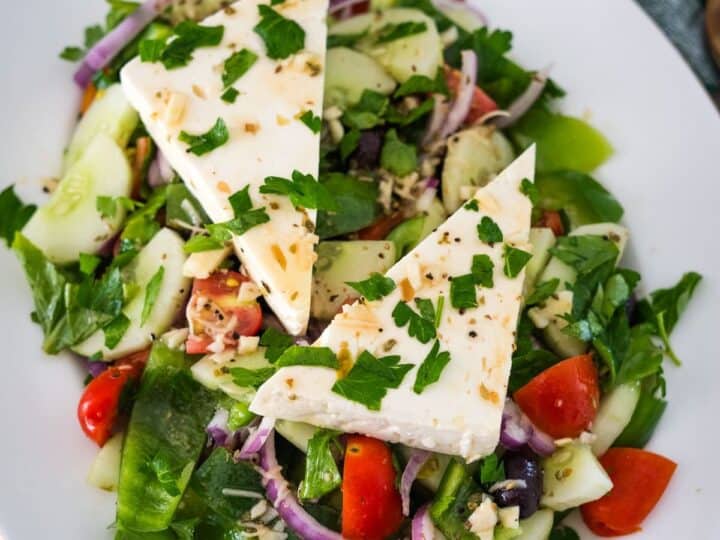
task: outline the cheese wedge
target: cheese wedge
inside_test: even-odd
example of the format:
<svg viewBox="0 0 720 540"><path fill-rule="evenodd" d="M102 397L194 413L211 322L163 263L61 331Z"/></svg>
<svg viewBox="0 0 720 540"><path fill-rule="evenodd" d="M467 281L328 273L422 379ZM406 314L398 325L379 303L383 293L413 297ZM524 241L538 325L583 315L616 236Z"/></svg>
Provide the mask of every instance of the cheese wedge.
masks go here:
<svg viewBox="0 0 720 540"><path fill-rule="evenodd" d="M252 278L262 289L267 302L291 334L303 334L309 318L311 279L317 238L314 234L315 211L296 209L286 196L260 195L259 188L268 176L290 177L294 170L317 177L319 158L319 133L314 133L299 117L308 110L319 117L322 113L325 54L327 0L294 0L271 6L281 15L298 23L305 32L304 49L281 61L267 57L265 43L253 29L260 20L258 5L268 3L255 0L242 0L203 21L202 26L224 26L224 36L220 45L197 48L192 54L193 58L186 66L168 70L159 62L143 62L138 58L129 63L121 73L122 85L129 101L138 111L151 136L214 222L225 222L235 217L227 198L248 185L253 207L264 207L270 218L269 222L255 227L233 240L237 254ZM225 61L234 53L243 49L253 51L259 58L232 86L238 93L233 104L220 98L225 91L222 76ZM182 131L195 135L206 133L221 117L229 130L229 141L208 153L198 156L188 152L188 145L178 139Z"/></svg>
<svg viewBox="0 0 720 540"><path fill-rule="evenodd" d="M535 149L531 147L489 184L478 191L470 205L463 206L441 226L387 272L397 286L391 293L375 301L357 301L337 316L314 345L330 347L341 361L341 371L323 367L293 366L280 368L259 390L250 408L254 413L350 432L358 432L389 441L449 454L460 455L470 462L493 452L498 442L519 313L521 309L524 269L512 278L505 274L505 251L508 245L526 251L530 251L531 202L522 191L522 181L534 179ZM399 354L401 363L413 365L396 389L389 388L377 411L332 391L333 385L345 376L353 362L364 350L377 357ZM442 296L444 303L436 333L440 351L447 351L451 357L436 381L417 394L414 390L418 369L435 345L435 338L424 343L408 334L408 326L397 325L392 313L402 300L417 313L416 298L430 299L436 309ZM452 306L451 279L470 273L474 255L487 255L493 263L493 286L476 286L477 307L458 309ZM478 225L484 216L492 219L503 233L503 241L491 245L480 240Z"/></svg>

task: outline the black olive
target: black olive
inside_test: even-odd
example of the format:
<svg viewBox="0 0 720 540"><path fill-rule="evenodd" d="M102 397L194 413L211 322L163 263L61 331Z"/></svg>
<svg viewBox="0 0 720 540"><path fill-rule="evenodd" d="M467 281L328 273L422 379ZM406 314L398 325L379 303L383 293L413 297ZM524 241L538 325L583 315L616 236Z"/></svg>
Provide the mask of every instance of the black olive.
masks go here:
<svg viewBox="0 0 720 540"><path fill-rule="evenodd" d="M538 508L543 489L543 472L537 456L529 452L507 452L503 458L506 479L511 480L525 481L523 484L513 486L511 482L505 487L495 490L491 494L499 507L519 506L520 518L526 518L535 513Z"/></svg>
<svg viewBox="0 0 720 540"><path fill-rule="evenodd" d="M379 161L383 137L383 130L379 129L373 129L362 131L355 151L351 156L357 167L363 170L371 170L377 167Z"/></svg>

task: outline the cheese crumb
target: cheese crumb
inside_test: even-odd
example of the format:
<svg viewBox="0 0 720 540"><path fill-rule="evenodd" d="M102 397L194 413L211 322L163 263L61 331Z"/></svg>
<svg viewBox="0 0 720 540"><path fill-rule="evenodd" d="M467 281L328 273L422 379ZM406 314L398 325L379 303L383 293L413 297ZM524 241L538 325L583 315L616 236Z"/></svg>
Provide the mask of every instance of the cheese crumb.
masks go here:
<svg viewBox="0 0 720 540"><path fill-rule="evenodd" d="M258 350L259 342L260 337L256 336L241 336L238 341L237 351L240 355L253 353Z"/></svg>
<svg viewBox="0 0 720 540"><path fill-rule="evenodd" d="M497 507L493 501L487 496L483 494L483 501L473 512L469 517L467 522L471 532L478 536L482 540L493 540L494 536L494 529L498 521L498 516Z"/></svg>
<svg viewBox="0 0 720 540"><path fill-rule="evenodd" d="M252 282L243 282L240 286L238 296L238 301L242 303L250 303L255 301L258 297L262 295L261 290Z"/></svg>
<svg viewBox="0 0 720 540"><path fill-rule="evenodd" d="M519 528L519 506L513 506L509 507L498 509L498 516L499 520L503 527L510 529L515 529Z"/></svg>

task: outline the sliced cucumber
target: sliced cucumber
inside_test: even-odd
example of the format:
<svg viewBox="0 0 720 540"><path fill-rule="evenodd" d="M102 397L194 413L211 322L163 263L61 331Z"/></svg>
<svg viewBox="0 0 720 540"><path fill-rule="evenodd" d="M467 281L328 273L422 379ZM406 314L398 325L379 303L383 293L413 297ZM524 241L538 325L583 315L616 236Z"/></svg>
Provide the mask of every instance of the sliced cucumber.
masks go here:
<svg viewBox="0 0 720 540"><path fill-rule="evenodd" d="M594 455L589 445L573 443L559 448L548 458L544 460L543 465L544 478L541 505L556 511L562 511L579 506L585 503L596 500L612 489L612 482L603 468Z"/></svg>
<svg viewBox="0 0 720 540"><path fill-rule="evenodd" d="M444 3L439 6L439 10L456 25L468 32L472 32L485 26L485 22L476 11L461 3L456 3Z"/></svg>
<svg viewBox="0 0 720 540"><path fill-rule="evenodd" d="M550 297L542 304L528 310L528 316L536 327L542 330L547 345L562 358L576 356L584 353L587 349L587 344L580 340L563 332L568 323L562 316L572 312L573 295L571 291L563 290Z"/></svg>
<svg viewBox="0 0 720 540"><path fill-rule="evenodd" d="M358 102L364 90L368 89L386 95L391 94L397 85L378 62L366 54L344 47L337 47L327 50L324 102L326 107L335 105L343 109Z"/></svg>
<svg viewBox="0 0 720 540"><path fill-rule="evenodd" d="M99 451L92 465L88 474L87 480L89 484L100 489L111 491L115 491L118 485L123 441L125 433L121 432L112 436Z"/></svg>
<svg viewBox="0 0 720 540"><path fill-rule="evenodd" d="M540 509L531 516L520 521L520 528L522 532L515 540L547 540L550 536L554 522L554 514L552 510L546 509Z"/></svg>
<svg viewBox="0 0 720 540"><path fill-rule="evenodd" d="M193 253L189 255L183 267L183 275L189 278L194 278L205 279L220 266L231 253L232 249L228 247L220 249Z"/></svg>
<svg viewBox="0 0 720 540"><path fill-rule="evenodd" d="M423 213L426 217L421 235L421 241L424 239L447 220L448 215L441 201L437 198L435 198L429 208L425 211Z"/></svg>
<svg viewBox="0 0 720 540"><path fill-rule="evenodd" d="M425 487L433 492L437 491L450 461L452 457L447 455L433 452L419 472L416 479ZM397 446L405 459L409 459L413 451L412 448L402 445Z"/></svg>
<svg viewBox="0 0 720 540"><path fill-rule="evenodd" d="M414 75L423 75L434 79L443 61L442 52L443 46L434 21L419 10L408 8L390 8L383 11L354 17L333 25L329 29L329 34L357 34L368 31L368 35L357 42L356 48L376 59L393 78L400 83L404 82ZM420 22L426 25L426 31L392 41L378 44L378 32L390 25L397 25L405 22Z"/></svg>
<svg viewBox="0 0 720 540"><path fill-rule="evenodd" d="M556 237L550 228L531 228L529 239L532 249L533 256L525 267L526 271L525 278L525 287L526 295L530 293L535 287L537 278L545 267L550 259L550 249L556 244Z"/></svg>
<svg viewBox="0 0 720 540"><path fill-rule="evenodd" d="M383 274L395 263L395 245L389 241L326 241L318 244L317 252L318 256L313 277L311 316L322 319L330 319L335 316L345 302L358 298L360 294L346 283L367 279L374 272Z"/></svg>
<svg viewBox="0 0 720 540"><path fill-rule="evenodd" d="M173 321L184 304L190 289L190 280L183 276L182 271L186 256L183 250L184 242L178 233L163 227L128 265L123 271L123 281L127 284L134 284L130 288L136 292L123 309L124 315L130 319L130 325L123 337L116 347L111 350L104 346L105 336L101 330L73 348L74 352L87 357L100 351L104 360L113 360L147 348L154 339L169 329ZM147 285L157 272L160 267L164 267L163 278L151 312L145 323L141 324L142 313L144 305Z"/></svg>
<svg viewBox="0 0 720 540"><path fill-rule="evenodd" d="M67 171L82 155L96 136L101 133L105 134L114 140L121 149L125 148L138 123L139 118L138 114L128 102L120 85L119 84L108 87L101 97L97 99L86 112L75 129L65 155L64 166ZM108 166L107 171L112 170Z"/></svg>
<svg viewBox="0 0 720 540"><path fill-rule="evenodd" d="M23 234L44 252L49 259L56 263L65 263L78 260L80 253L94 253L119 230L125 216L125 210L118 204L114 216L104 217L97 211L97 200L99 196L114 197L131 195L132 174L125 154L111 138L101 133L89 144L83 156L68 169L49 202L36 212L23 230Z"/></svg>
<svg viewBox="0 0 720 540"><path fill-rule="evenodd" d="M593 424L592 433L596 436L591 446L595 456L601 456L608 450L630 422L640 397L641 390L639 381L631 383L619 385L603 398Z"/></svg>
<svg viewBox="0 0 720 540"><path fill-rule="evenodd" d="M195 380L210 390L220 390L234 399L248 404L253 398L256 391L252 388L239 386L233 382L233 378L229 371L232 367L240 367L253 370L272 367L265 357L264 349L260 348L254 352L223 359L215 355L207 355L193 365L191 371Z"/></svg>
<svg viewBox="0 0 720 540"><path fill-rule="evenodd" d="M454 212L466 200L473 194L468 192L469 187L481 187L487 184L493 176L505 168L514 158L514 152L508 140L497 130L485 127L475 127L458 133L449 139L447 151L442 173L442 186L443 202L448 213Z"/></svg>
<svg viewBox="0 0 720 540"><path fill-rule="evenodd" d="M309 441L315 434L319 428L306 423L283 420L277 420L275 426L276 431L302 452L306 454Z"/></svg>

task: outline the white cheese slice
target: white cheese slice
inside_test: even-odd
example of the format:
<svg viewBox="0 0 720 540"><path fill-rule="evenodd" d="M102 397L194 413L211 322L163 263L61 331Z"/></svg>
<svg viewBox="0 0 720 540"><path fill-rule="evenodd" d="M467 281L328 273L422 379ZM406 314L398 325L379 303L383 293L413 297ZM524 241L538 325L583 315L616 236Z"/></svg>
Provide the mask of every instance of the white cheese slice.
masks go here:
<svg viewBox="0 0 720 540"><path fill-rule="evenodd" d="M419 297L432 299L435 305L441 294L446 300L437 332L442 350L450 352L451 359L436 382L417 395L413 390L417 367L408 372L399 388L389 390L377 412L330 391L340 374L329 368L300 366L282 368L260 388L250 408L254 413L351 432L358 432L389 441L460 456L472 461L493 452L498 442L524 281L524 270L513 279L503 274L504 243L485 244L478 237L477 226L484 215L493 219L503 232L505 242L525 251L530 251L531 202L520 190L522 179L534 179L535 150L533 146L475 196L479 212L463 207L386 273L399 285L392 293L377 301L357 302L336 317L315 344L330 347L342 360L355 358L364 350L376 356L400 355L402 363L421 364L433 345L433 340L425 344L408 335L407 327L397 327L391 313L399 301ZM487 254L494 263L494 288L478 287L478 307L461 311L450 306L450 277L470 273L472 257L477 254ZM414 283L419 272L421 284Z"/></svg>
<svg viewBox="0 0 720 540"><path fill-rule="evenodd" d="M224 27L224 36L220 46L195 49L191 63L184 67L168 70L160 63L141 62L138 58L129 63L121 73L122 85L128 99L138 111L151 136L214 222L224 222L234 217L227 197L248 185L254 207L264 207L271 219L268 223L256 227L234 240L236 252L252 278L262 287L266 300L291 334L303 334L309 317L311 280L316 239L314 233L315 211L296 210L285 196L260 195L258 190L268 176L290 177L294 169L317 177L319 158L319 134L314 133L297 117L309 110L321 117L323 94L323 73L325 58L327 0L293 0L272 6L281 15L298 23L305 31L305 49L284 60L276 61L267 57L264 42L252 29L259 22L258 5L267 1L242 0L206 19L201 25ZM246 48L257 54L258 60L233 86L240 93L233 104L223 101L222 73L225 60L233 53ZM207 132L219 117L225 121L230 135L229 142L199 157L187 152L188 145L177 139L182 130L194 135Z"/></svg>

